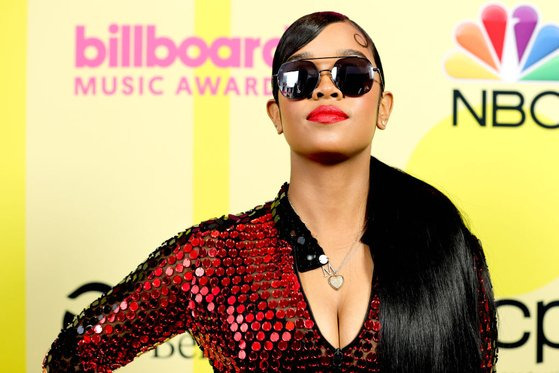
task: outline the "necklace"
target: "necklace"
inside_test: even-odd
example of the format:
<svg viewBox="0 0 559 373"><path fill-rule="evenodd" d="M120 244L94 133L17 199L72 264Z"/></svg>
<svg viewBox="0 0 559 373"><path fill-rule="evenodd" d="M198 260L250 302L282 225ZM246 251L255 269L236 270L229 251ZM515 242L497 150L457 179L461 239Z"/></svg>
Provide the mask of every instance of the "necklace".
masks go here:
<svg viewBox="0 0 559 373"><path fill-rule="evenodd" d="M328 284L335 290L339 290L342 286L344 282L344 276L338 273L346 263L351 254L354 250L353 249L360 245L355 245L359 242L360 236L359 234L353 243L350 247L346 255L337 269L334 269L329 261L321 267L323 276L328 278Z"/></svg>
<svg viewBox="0 0 559 373"><path fill-rule="evenodd" d="M331 264L328 257L324 254L320 256L319 260L323 264L321 268L322 269L323 277L327 277L328 284L335 290L339 290L342 286L344 282L344 278L339 272L346 263L352 252L359 242L362 234L362 230L360 230L359 234L358 234L349 248L347 253L338 268L334 269ZM294 206L290 203L291 206L297 215L298 215ZM363 211L367 205L363 205L362 209Z"/></svg>

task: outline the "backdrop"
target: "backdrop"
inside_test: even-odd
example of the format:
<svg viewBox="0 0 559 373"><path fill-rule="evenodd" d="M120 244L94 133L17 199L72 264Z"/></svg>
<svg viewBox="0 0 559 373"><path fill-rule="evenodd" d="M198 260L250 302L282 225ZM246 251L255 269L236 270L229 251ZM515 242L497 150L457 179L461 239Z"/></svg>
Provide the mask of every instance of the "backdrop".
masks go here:
<svg viewBox="0 0 559 373"><path fill-rule="evenodd" d="M200 221L229 212L241 212L273 198L282 183L289 178L289 149L266 115L265 102L271 97L270 75L273 52L284 29L298 17L316 10L334 10L347 14L371 34L382 57L388 89L394 93L395 105L387 130L375 132L373 155L436 186L453 200L484 247L497 296L500 339L499 372L559 372L559 256L557 235L559 200L559 4L554 0L491 3L484 1L425 1L419 2L335 1L186 1L65 1L9 0L2 5L0 29L2 44L1 78L2 238L2 372L38 372L41 360L63 323L130 272L166 239ZM210 372L210 368L188 334L182 335L141 356L121 372Z"/></svg>

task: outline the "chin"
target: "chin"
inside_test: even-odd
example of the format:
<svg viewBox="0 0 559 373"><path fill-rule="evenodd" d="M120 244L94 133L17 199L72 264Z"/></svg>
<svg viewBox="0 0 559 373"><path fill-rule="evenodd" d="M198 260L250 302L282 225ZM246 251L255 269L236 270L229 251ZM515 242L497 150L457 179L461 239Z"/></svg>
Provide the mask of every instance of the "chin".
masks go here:
<svg viewBox="0 0 559 373"><path fill-rule="evenodd" d="M351 155L341 152L335 151L323 151L319 152L312 153L307 155L308 158L314 161L324 164L336 164L344 161L350 158Z"/></svg>
<svg viewBox="0 0 559 373"><path fill-rule="evenodd" d="M369 156L371 143L365 143L364 141L360 141L345 139L342 141L335 139L338 141L317 141L313 142L309 141L305 143L290 144L292 152L296 153L299 157L304 158L327 165L328 164L334 164L342 162L357 156L362 153L367 153L367 159Z"/></svg>

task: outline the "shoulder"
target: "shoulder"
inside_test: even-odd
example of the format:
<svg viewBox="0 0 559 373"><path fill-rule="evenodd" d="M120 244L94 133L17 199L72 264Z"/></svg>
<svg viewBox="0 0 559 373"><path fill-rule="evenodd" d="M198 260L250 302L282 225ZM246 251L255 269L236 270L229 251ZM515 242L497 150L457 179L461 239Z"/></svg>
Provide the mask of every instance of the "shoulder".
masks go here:
<svg viewBox="0 0 559 373"><path fill-rule="evenodd" d="M258 205L248 210L232 214L226 214L202 221L195 225L189 227L163 242L158 250L151 255L157 255L157 251L166 250L170 252L178 245L184 245L188 243L194 247L202 248L213 247L217 249L224 248L231 248L239 241L254 240L263 230L270 230L273 225L273 219L271 215L271 208L272 200Z"/></svg>

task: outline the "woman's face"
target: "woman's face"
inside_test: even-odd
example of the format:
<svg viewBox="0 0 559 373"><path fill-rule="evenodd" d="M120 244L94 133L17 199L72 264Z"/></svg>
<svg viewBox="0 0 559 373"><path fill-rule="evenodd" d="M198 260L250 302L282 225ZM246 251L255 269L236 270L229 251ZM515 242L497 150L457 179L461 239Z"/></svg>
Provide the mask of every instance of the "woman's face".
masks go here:
<svg viewBox="0 0 559 373"><path fill-rule="evenodd" d="M389 116L392 104L392 96L390 92L380 93L380 75L376 73L372 89L364 95L357 97L344 97L341 91L335 86L328 72L323 72L310 99L294 100L287 99L280 92L278 95L279 105L273 100L268 101L267 106L268 113L279 133L284 133L292 152L304 157L327 161L343 160L365 151L369 156L371 143L376 127L384 129ZM347 54L356 55L355 50L364 55L374 64L374 59L364 36L348 22L338 22L326 26L316 38L293 54L305 53L305 58L340 56ZM308 115L319 106L334 106L347 114L347 119L326 124L315 121ZM312 60L319 70L326 69L330 70L338 58Z"/></svg>

